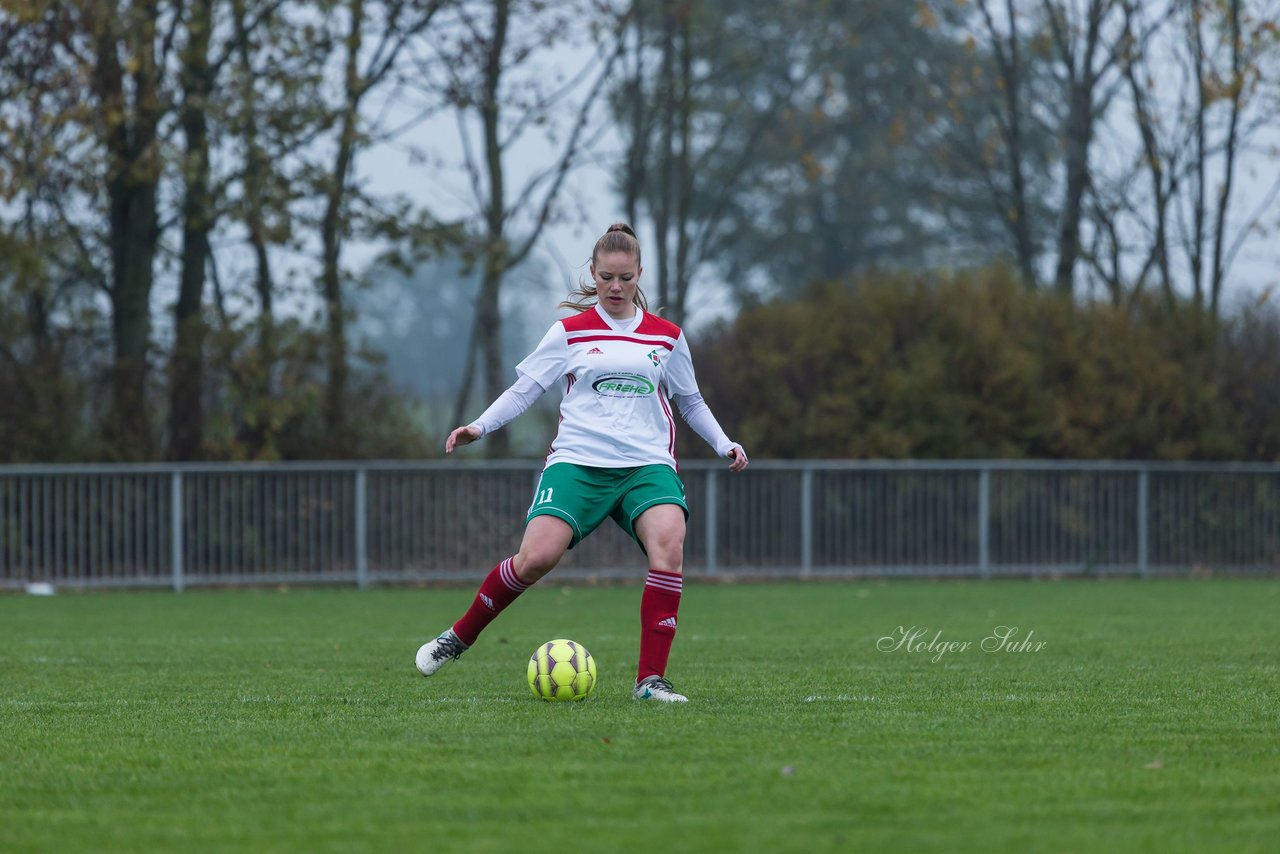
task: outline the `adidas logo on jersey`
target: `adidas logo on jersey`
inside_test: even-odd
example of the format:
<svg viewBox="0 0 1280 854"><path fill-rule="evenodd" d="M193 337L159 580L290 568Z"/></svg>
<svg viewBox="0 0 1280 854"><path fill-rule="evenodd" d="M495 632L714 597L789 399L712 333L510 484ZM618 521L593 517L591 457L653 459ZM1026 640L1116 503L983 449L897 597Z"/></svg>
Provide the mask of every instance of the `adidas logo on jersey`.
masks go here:
<svg viewBox="0 0 1280 854"><path fill-rule="evenodd" d="M658 623L659 626L666 627L676 630L676 621L675 617L669 617L662 620Z"/></svg>
<svg viewBox="0 0 1280 854"><path fill-rule="evenodd" d="M603 354L603 352L599 347L594 347L586 353L588 355L592 355Z"/></svg>

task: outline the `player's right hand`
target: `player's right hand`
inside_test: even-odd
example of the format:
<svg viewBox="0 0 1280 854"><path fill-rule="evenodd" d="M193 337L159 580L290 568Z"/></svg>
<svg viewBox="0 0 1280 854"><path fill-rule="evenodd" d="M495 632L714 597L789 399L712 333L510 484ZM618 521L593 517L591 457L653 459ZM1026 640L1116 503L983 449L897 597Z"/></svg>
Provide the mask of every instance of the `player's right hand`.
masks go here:
<svg viewBox="0 0 1280 854"><path fill-rule="evenodd" d="M478 440L481 436L479 429L471 426L462 426L453 430L448 437L445 444L445 454L451 454L456 447L462 446Z"/></svg>

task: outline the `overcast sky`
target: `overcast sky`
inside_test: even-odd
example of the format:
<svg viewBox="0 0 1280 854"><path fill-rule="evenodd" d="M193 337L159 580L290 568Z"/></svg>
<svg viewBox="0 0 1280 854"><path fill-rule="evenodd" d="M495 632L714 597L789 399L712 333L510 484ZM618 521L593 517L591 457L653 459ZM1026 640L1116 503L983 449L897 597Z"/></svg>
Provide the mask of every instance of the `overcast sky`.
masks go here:
<svg viewBox="0 0 1280 854"><path fill-rule="evenodd" d="M446 110L395 142L365 154L357 164L360 178L368 181L371 190L382 193L408 192L442 218L477 214L466 174L460 167L462 155L457 118ZM566 182L559 209L563 221L548 228L536 252L543 268L548 269L547 298L550 317L554 317L554 306L576 283L588 277L586 263L595 240L609 224L624 218L607 167L617 162L620 143L615 135L606 135L596 141ZM1224 298L1228 305L1240 299L1251 299L1267 289L1280 290L1280 206L1273 202L1256 232L1243 245L1231 268ZM1266 200L1280 173L1280 131L1279 127L1260 141L1260 149L1242 161L1233 192L1236 201L1231 210L1236 226ZM558 150L534 133L527 133L506 158L508 197L513 199L530 175L556 161ZM687 325L694 330L707 321L730 315L734 308L726 289L714 280L713 271L704 271L695 280ZM598 62L590 46L569 45L547 55L548 67L569 76ZM1091 154L1096 163L1106 163L1111 148L1126 149L1126 142L1101 132ZM361 269L374 257L374 247L349 246L343 259L350 269ZM652 241L643 222L636 223L647 266L652 265ZM430 163L416 162L409 151L429 152ZM601 105L593 127L608 119L606 109ZM568 105L560 112L566 124L575 111ZM1077 275L1084 281L1083 263Z"/></svg>

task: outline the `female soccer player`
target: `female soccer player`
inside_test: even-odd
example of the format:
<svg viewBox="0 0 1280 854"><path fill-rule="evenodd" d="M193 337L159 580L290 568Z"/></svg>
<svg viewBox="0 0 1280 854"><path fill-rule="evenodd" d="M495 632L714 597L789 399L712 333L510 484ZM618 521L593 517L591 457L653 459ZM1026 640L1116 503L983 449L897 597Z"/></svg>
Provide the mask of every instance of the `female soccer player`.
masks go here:
<svg viewBox="0 0 1280 854"><path fill-rule="evenodd" d="M650 568L642 595L639 667L633 697L638 700L688 702L665 677L682 589L683 547L688 510L675 461L675 423L667 398L673 396L685 420L739 473L749 465L744 449L727 437L699 393L687 341L679 327L650 313L639 285L642 272L640 245L628 224L615 224L594 244L590 268L593 284L582 284L572 301L561 304L580 313L554 323L535 350L517 366L518 380L473 423L453 429L446 441L445 453L475 441L513 420L554 384L562 385L561 421L532 501L520 550L491 569L469 609L452 627L419 648L415 662L423 676L431 676L474 644L482 630L529 587L554 568L566 552L610 517L635 539L647 555Z"/></svg>

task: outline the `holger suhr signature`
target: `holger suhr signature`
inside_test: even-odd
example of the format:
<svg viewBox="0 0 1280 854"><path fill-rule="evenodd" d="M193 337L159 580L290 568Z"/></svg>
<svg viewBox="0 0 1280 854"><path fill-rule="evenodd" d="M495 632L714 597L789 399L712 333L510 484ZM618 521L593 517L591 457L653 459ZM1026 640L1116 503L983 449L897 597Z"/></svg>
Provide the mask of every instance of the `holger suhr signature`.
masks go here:
<svg viewBox="0 0 1280 854"><path fill-rule="evenodd" d="M929 628L914 626L899 626L891 633L878 639L876 643L877 649L883 652L905 651L910 653L929 654L931 662L938 663L947 655L969 652L975 649L988 653L1029 653L1042 651L1047 645L1046 641L1034 640L1035 630L1029 630L1023 635L1017 626L1000 625L994 628L991 633L979 641L944 639L942 630L937 630L930 634Z"/></svg>

